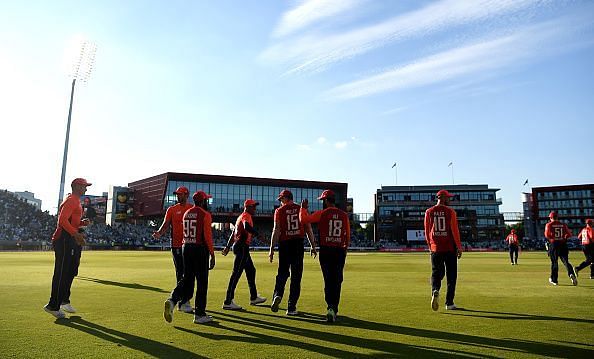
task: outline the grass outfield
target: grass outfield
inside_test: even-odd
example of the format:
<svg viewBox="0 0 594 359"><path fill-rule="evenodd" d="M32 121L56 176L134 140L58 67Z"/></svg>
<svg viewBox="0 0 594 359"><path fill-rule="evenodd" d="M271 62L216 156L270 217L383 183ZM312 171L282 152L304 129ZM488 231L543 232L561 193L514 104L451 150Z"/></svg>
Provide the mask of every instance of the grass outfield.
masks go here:
<svg viewBox="0 0 594 359"><path fill-rule="evenodd" d="M560 274L560 286L554 287L548 284L549 261L544 252L520 254L519 266L509 266L507 253L465 253L460 261L456 304L466 310L444 311L445 279L440 310L434 313L430 308L429 263L428 254L348 253L343 286L340 323L325 324L322 276L317 261L306 255L301 297L298 308L303 315L293 318L285 317L287 292L279 313L272 313L269 308L277 265L268 263L266 252L253 253L259 292L270 299L262 307L249 306L249 297L245 275L241 279L236 292L236 302L248 309L242 313L221 310L233 258L217 255L217 267L211 271L207 309L216 321L206 325L192 324L192 315L176 312L170 325L162 319L163 303L174 284L174 272L170 252L114 251L84 251L79 276L73 283L72 304L80 311L69 319L57 320L42 310L49 297L53 260L53 252L0 252L0 307L4 310L0 320L0 358L22 357L164 357L252 358L341 357L440 357L454 355L473 357L535 357L594 358L594 283L585 269L576 288L564 274ZM572 252L569 258L575 266L584 259L580 252Z"/></svg>

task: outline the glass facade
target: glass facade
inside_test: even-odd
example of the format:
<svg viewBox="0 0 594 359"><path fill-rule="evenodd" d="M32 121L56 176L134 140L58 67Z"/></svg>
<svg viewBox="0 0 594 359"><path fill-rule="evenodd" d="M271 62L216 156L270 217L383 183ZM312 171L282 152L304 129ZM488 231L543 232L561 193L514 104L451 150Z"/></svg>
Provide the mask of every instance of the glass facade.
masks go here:
<svg viewBox="0 0 594 359"><path fill-rule="evenodd" d="M584 225L586 219L594 217L594 185L578 185L574 186L557 187L539 188L533 188L533 192L532 197L534 201L535 218L534 223L537 238L544 238L543 232L545 224L549 221L548 216L551 211L556 211L561 221L567 223L574 236Z"/></svg>
<svg viewBox="0 0 594 359"><path fill-rule="evenodd" d="M436 204L436 192L442 187L426 186L387 186L376 191L376 212L378 216L378 239L398 242L402 244L406 243L406 230L418 230L423 229L423 225L425 210ZM454 196L449 205L457 212L461 231L462 240L469 241L489 241L502 239L504 224L503 217L499 210L501 200L496 198L497 189L492 189L485 185L459 185L445 188Z"/></svg>
<svg viewBox="0 0 594 359"><path fill-rule="evenodd" d="M273 215L274 210L281 204L277 199L278 195L282 190L287 189L293 193L294 201L299 204L302 199L308 199L310 212L322 209L322 202L316 199L323 192L324 188L306 188L270 186L241 184L210 183L202 182L173 181L168 181L163 210L176 203L177 197L172 193L180 186L184 186L188 188L190 192L190 196L196 191L201 190L213 196L210 200L210 208L212 213L238 213L243 211L243 204L246 199L251 198L260 203L258 207L257 213ZM338 192L336 197L341 198Z"/></svg>

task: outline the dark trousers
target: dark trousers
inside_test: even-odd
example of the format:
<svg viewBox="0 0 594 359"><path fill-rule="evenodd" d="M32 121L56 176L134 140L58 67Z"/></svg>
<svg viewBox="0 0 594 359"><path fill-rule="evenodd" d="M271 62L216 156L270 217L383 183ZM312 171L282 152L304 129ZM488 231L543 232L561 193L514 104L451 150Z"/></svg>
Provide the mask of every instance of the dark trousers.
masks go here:
<svg viewBox="0 0 594 359"><path fill-rule="evenodd" d="M436 290L439 291L441 287L441 282L445 275L447 279L447 288L445 305L453 305L454 301L457 277L457 257L455 252L431 252L432 273L431 280L432 291Z"/></svg>
<svg viewBox="0 0 594 359"><path fill-rule="evenodd" d="M559 267L558 265L558 261L560 258L562 262L567 270L568 276L574 274L572 266L568 259L568 249L567 245L565 241L555 241L549 245L549 255L551 262L551 273L550 278L554 283L558 282L558 271Z"/></svg>
<svg viewBox="0 0 594 359"><path fill-rule="evenodd" d="M69 283L67 283L67 292L65 295L64 299L62 300L62 304L69 304L70 302L71 287L73 280L78 274L78 269L79 269L82 252L82 246L79 245L75 243L74 266L72 275L69 278Z"/></svg>
<svg viewBox="0 0 594 359"><path fill-rule="evenodd" d="M299 298L301 289L301 282L303 270L304 248L304 238L292 239L279 242L278 248L279 258L279 263L274 292L274 296L278 296L282 297L284 293L286 283L289 277L291 277L290 290L288 304L288 311L296 310L297 302Z"/></svg>
<svg viewBox="0 0 594 359"><path fill-rule="evenodd" d="M238 282L244 270L245 270L247 280L250 292L250 299L255 299L258 295L255 282L256 270L251 258L248 245L240 241L234 244L233 248L233 252L235 256L233 270L229 282L225 302L225 304L229 304L234 297L234 293Z"/></svg>
<svg viewBox="0 0 594 359"><path fill-rule="evenodd" d="M183 280L184 268L184 260L182 247L172 247L171 250L175 269L176 279L176 283L178 283ZM182 304L186 302L181 302L178 304ZM193 286L192 289L190 292L193 292ZM191 299L191 297L187 299Z"/></svg>
<svg viewBox="0 0 594 359"><path fill-rule="evenodd" d="M338 247L321 246L319 252L319 260L324 280L324 286L325 300L327 304L327 309L333 309L337 314L340 300L341 291L341 287L343 280L343 273L346 257L346 249Z"/></svg>
<svg viewBox="0 0 594 359"><path fill-rule="evenodd" d="M510 246L509 244L509 252L511 263L513 263L517 264L518 254L519 250L518 245L511 244ZM515 255L515 260L514 258Z"/></svg>
<svg viewBox="0 0 594 359"><path fill-rule="evenodd" d="M76 269L76 264L75 257L77 244L76 243L72 236L63 230L61 236L52 243L55 256L55 263L52 281L52 285L51 294L48 306L51 310L58 310L63 302L65 298L69 297L70 289Z"/></svg>
<svg viewBox="0 0 594 359"><path fill-rule="evenodd" d="M184 272L182 278L178 283L175 289L172 291L170 299L174 302L174 304L187 302L192 298L194 289L194 282L196 281L195 315L204 316L205 312L207 297L209 270L209 251L205 245L184 244L182 250L184 268Z"/></svg>
<svg viewBox="0 0 594 359"><path fill-rule="evenodd" d="M594 277L594 243L590 243L592 244L585 245L582 249L584 254L586 258L586 260L581 263L576 269L578 271L590 266L590 277Z"/></svg>

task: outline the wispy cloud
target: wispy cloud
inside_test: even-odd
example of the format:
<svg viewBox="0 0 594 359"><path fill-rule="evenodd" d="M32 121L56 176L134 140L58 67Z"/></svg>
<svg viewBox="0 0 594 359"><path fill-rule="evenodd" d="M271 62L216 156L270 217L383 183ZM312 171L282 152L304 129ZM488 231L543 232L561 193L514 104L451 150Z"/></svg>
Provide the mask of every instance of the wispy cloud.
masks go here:
<svg viewBox="0 0 594 359"><path fill-rule="evenodd" d="M576 46L570 40L573 34L592 24L592 19L587 16L583 15L560 19L526 27L517 31L512 34L477 42L420 59L411 63L388 70L376 75L335 87L325 93L324 98L342 100L367 96L388 91L424 86L449 80L463 78L472 75L481 75L487 72L504 68L510 65L517 65L523 61L535 59L563 49L564 46L569 47Z"/></svg>
<svg viewBox="0 0 594 359"><path fill-rule="evenodd" d="M297 149L301 151L311 151L312 149L310 145L306 144L299 144L298 146L297 144Z"/></svg>
<svg viewBox="0 0 594 359"><path fill-rule="evenodd" d="M334 147L337 149L345 149L347 147L348 143L347 141L339 141L334 144Z"/></svg>
<svg viewBox="0 0 594 359"><path fill-rule="evenodd" d="M288 64L290 67L286 74L301 72L312 72L324 70L328 66L336 62L365 53L389 43L415 37L426 36L443 30L450 27L479 22L505 16L518 11L525 11L551 1L544 0L500 0L496 1L488 0L442 0L415 11L404 14L374 25L359 28L346 32L332 35L312 34L305 35L298 38L275 44L264 51L260 58L266 62Z"/></svg>
<svg viewBox="0 0 594 359"><path fill-rule="evenodd" d="M281 18L277 26L273 32L273 37L279 37L286 36L322 20L351 10L365 2L362 0L306 0L301 2L298 6L284 13Z"/></svg>
<svg viewBox="0 0 594 359"><path fill-rule="evenodd" d="M352 136L348 139L328 140L326 137L320 136L311 143L307 144L300 144L296 146L296 149L300 151L310 151L319 150L328 151L333 149L336 150L343 150L350 146L354 146L358 148L371 148L375 146L375 144L370 142L361 141L358 137Z"/></svg>

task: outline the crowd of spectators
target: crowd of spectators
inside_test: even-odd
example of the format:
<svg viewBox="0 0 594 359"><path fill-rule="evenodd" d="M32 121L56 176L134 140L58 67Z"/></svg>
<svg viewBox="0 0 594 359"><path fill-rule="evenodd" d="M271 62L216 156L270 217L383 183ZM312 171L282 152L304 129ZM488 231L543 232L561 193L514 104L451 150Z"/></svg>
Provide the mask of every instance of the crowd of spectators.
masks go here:
<svg viewBox="0 0 594 359"><path fill-rule="evenodd" d="M12 193L5 190L0 190L0 240L29 241L37 241L50 238L56 226L56 216L51 215L46 211L41 211L25 201L17 197Z"/></svg>

